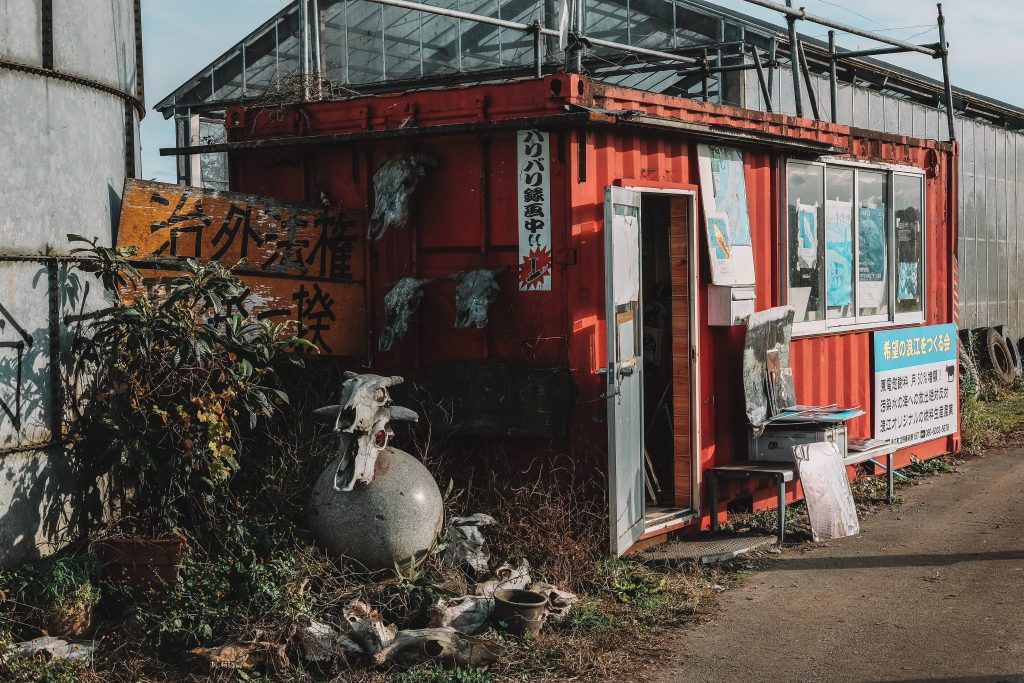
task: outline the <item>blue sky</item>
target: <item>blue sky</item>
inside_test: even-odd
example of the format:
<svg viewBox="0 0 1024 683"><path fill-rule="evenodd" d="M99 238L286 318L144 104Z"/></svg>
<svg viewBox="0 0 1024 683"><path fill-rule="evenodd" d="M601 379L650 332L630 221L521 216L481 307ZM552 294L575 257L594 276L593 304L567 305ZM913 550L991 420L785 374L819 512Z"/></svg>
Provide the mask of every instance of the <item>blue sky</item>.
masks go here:
<svg viewBox="0 0 1024 683"><path fill-rule="evenodd" d="M284 6L289 0L236 0L232 2L201 0L144 0L142 4L147 106L153 105ZM1024 3L1019 0L948 0L944 4L950 44L952 79L955 85L1024 107L1024 79L1018 77L1024 65L1024 54L1017 48L1019 30L1024 24ZM935 6L933 0L821 0L799 0L793 4L805 7L810 12L862 28L921 43L938 41L934 28ZM174 158L159 156L158 148L174 146L174 124L150 109L142 125L143 177L175 182ZM938 62L919 55L900 55L889 58L893 62L932 77L942 78ZM739 0L721 0L716 4L778 23L780 15ZM869 42L854 36L840 36L839 44L849 49L870 46ZM826 29L807 24L800 31L816 37L824 37Z"/></svg>

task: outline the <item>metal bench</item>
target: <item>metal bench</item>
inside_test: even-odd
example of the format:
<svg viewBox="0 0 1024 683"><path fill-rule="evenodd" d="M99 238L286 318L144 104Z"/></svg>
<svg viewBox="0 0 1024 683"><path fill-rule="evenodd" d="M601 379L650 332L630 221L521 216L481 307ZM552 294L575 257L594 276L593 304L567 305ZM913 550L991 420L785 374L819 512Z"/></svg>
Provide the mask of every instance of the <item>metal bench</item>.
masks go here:
<svg viewBox="0 0 1024 683"><path fill-rule="evenodd" d="M777 516L778 539L780 543L784 541L785 531L786 499L786 484L799 478L795 463L785 462L747 462L708 468L708 483L711 502L711 531L719 531L718 512L718 482L719 478L730 479L762 479L774 481L777 487L778 507ZM898 446L887 444L863 451L849 453L843 460L844 466L854 465L884 456L887 481L887 502L892 504L894 483L893 455ZM876 460L875 464L880 465Z"/></svg>

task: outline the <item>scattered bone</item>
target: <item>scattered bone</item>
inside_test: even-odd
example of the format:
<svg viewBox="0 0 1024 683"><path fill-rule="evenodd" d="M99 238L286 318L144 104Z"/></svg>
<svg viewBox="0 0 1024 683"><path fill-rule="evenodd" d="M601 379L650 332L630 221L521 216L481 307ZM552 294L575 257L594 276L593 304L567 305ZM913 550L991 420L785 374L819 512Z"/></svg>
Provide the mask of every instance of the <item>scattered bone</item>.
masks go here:
<svg viewBox="0 0 1024 683"><path fill-rule="evenodd" d="M455 327L462 328L475 327L479 329L487 326L489 309L496 299L500 289L495 277L506 269L500 268L495 270L482 269L471 271L457 276L460 281L456 289L456 320Z"/></svg>
<svg viewBox="0 0 1024 683"><path fill-rule="evenodd" d="M362 648L347 635L328 625L311 619L303 614L300 618L300 623L295 637L303 657L308 662L329 662L337 659L344 660L364 654Z"/></svg>
<svg viewBox="0 0 1024 683"><path fill-rule="evenodd" d="M516 567L506 563L496 569L493 577L477 584L474 591L476 595L492 597L496 589L525 589L530 585L532 580L529 571L529 562L522 558Z"/></svg>
<svg viewBox="0 0 1024 683"><path fill-rule="evenodd" d="M291 667L285 652L285 645L262 641L248 641L229 644L212 648L193 648L191 653L204 660L211 671L234 670L259 670L271 672L285 671Z"/></svg>
<svg viewBox="0 0 1024 683"><path fill-rule="evenodd" d="M497 643L489 640L459 633L452 627L403 630L398 633L393 642L386 648L374 655L374 662L380 666L391 666L410 667L429 661L449 666L468 667L484 667L494 663L500 654L500 648Z"/></svg>
<svg viewBox="0 0 1024 683"><path fill-rule="evenodd" d="M573 605L578 602L578 598L575 594L561 590L551 584L537 581L531 584L529 589L547 597L548 601L547 619L551 621L558 621L564 618L568 613Z"/></svg>
<svg viewBox="0 0 1024 683"><path fill-rule="evenodd" d="M434 627L451 627L464 634L473 635L481 631L486 625L494 609L494 597L475 596L467 596L449 600L441 599L431 609L429 626Z"/></svg>
<svg viewBox="0 0 1024 683"><path fill-rule="evenodd" d="M360 600L355 600L344 607L343 614L350 627L349 637L354 641L367 653L374 654L386 647L396 637L397 629L394 625L386 625L381 614L366 603Z"/></svg>
<svg viewBox="0 0 1024 683"><path fill-rule="evenodd" d="M475 575L482 575L487 571L489 557L485 546L486 541L479 527L495 524L494 518L484 513L477 513L467 517L453 517L449 524L449 544L445 551L444 558L445 562L451 566L455 565L457 561L461 561L470 567Z"/></svg>
<svg viewBox="0 0 1024 683"><path fill-rule="evenodd" d="M436 166L436 161L427 155L419 154L398 154L385 159L374 175L373 181L375 196L375 203L368 230L368 238L378 241L389 228L404 225L408 218L409 199L426 173L426 166Z"/></svg>
<svg viewBox="0 0 1024 683"><path fill-rule="evenodd" d="M28 657L41 656L47 660L56 659L74 660L86 663L90 661L95 649L95 645L76 642L50 636L45 636L19 643L14 646L14 652L19 655Z"/></svg>
<svg viewBox="0 0 1024 683"><path fill-rule="evenodd" d="M395 340L404 338L408 331L408 326L423 297L423 285L429 282L429 279L418 279L409 275L400 279L384 297L385 315L385 323L378 342L378 349L382 351L390 350Z"/></svg>

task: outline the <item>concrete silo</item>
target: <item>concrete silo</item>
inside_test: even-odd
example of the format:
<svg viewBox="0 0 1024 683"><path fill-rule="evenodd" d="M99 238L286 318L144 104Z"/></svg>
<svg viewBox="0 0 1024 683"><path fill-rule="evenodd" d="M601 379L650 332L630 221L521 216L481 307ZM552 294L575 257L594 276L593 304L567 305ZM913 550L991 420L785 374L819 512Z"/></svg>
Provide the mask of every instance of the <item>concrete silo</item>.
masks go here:
<svg viewBox="0 0 1024 683"><path fill-rule="evenodd" d="M136 174L139 156L138 125L143 112L140 0L106 0L97 3L72 0L0 0L0 566L58 542L64 521L51 504L74 479L62 450L65 388L63 364L71 354L75 321L99 299L96 288L74 279L60 257L68 253L67 233L97 236L106 244L112 243L125 178Z"/></svg>

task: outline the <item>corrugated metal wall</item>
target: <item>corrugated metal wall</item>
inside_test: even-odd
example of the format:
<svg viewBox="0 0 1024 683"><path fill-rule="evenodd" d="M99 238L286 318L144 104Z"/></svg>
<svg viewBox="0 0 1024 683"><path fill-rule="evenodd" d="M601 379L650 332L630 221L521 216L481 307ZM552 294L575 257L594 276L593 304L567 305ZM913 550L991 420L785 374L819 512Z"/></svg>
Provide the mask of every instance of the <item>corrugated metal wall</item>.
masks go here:
<svg viewBox="0 0 1024 683"><path fill-rule="evenodd" d="M957 115L956 134L961 146L959 181L959 224L958 255L960 270L960 326L966 328L1006 324L1015 337L1024 332L1024 299L1017 273L1024 245L1017 230L1024 230L1024 220L1018 218L1018 195L1024 192L1024 138L1021 134ZM917 137L947 139L945 113L940 110L848 84L840 84L838 92L838 122L863 128ZM792 76L786 67L775 72L772 97L777 112L795 114ZM766 109L755 76L747 72L745 83L745 106L761 110ZM813 76L821 118L829 119L831 111L828 79ZM802 91L805 115L810 113L805 87Z"/></svg>
<svg viewBox="0 0 1024 683"><path fill-rule="evenodd" d="M104 305L101 288L72 271L60 257L69 254L68 232L97 238L110 245L125 177L134 174L139 156L138 118L142 91L137 59L136 0L111 0L101 9L86 3L19 1L0 4L0 126L0 567L59 542L65 523L54 504L76 484L61 447L64 427L64 399L71 391L67 374L80 316Z"/></svg>

